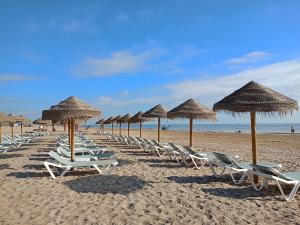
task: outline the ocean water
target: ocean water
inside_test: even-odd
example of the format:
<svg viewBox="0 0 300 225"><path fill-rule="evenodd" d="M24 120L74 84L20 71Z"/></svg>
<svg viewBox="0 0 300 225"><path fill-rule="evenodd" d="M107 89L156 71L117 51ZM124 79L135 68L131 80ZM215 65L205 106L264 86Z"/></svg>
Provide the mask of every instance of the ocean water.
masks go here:
<svg viewBox="0 0 300 225"><path fill-rule="evenodd" d="M243 133L250 133L250 124L194 124L193 126L193 130L196 131L219 132L229 132L233 133L239 131ZM296 132L296 133L300 133L300 123L293 123L295 124L287 123L258 123L256 126L257 133L290 133L291 127L293 125ZM183 123L181 124L163 124L160 126L164 126L168 125L168 130L186 131L190 129L188 123L184 124ZM157 124L143 124L143 129L157 129ZM138 124L131 124L130 128L136 129L140 128ZM122 126L123 129L127 129L127 123ZM119 129L119 125L114 125L115 129ZM112 125L107 125L104 127L110 128L111 126ZM92 127L97 127L93 125L92 125Z"/></svg>

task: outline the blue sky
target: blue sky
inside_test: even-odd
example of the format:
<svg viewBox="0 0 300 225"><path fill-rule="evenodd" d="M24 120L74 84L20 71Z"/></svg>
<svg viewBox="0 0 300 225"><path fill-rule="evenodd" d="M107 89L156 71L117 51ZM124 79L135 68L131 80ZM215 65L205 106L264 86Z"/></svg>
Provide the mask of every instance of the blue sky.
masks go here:
<svg viewBox="0 0 300 225"><path fill-rule="evenodd" d="M209 107L226 95L250 81L254 80L263 84L299 101L300 71L300 1L192 1L177 0L161 1L157 0L147 1L29 1L0 0L0 111L22 114L33 119L41 115L41 111L72 95L74 95L100 109L105 117L129 112L133 114L140 110L146 110L159 103L163 104L168 110L191 97ZM233 118L229 115L219 114L218 119L219 123L248 122L248 118ZM276 118L276 122L300 122L300 112L286 118ZM262 122L274 122L269 118L258 118Z"/></svg>

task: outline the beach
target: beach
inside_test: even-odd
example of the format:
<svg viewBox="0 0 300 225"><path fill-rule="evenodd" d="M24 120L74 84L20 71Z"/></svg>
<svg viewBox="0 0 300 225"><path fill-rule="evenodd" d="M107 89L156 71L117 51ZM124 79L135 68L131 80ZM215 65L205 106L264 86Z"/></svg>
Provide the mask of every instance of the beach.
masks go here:
<svg viewBox="0 0 300 225"><path fill-rule="evenodd" d="M91 138L101 145L106 145L109 152L115 153L119 164L108 176L99 175L93 170L80 170L68 173L63 177L53 180L42 163L49 158L48 151L55 150L57 137L63 131L61 126L56 133L50 131L51 135L38 138L35 142L24 145L19 148L0 155L0 224L4 225L11 224L110 224L146 225L155 224L300 224L300 201L299 190L293 202L286 202L273 182L270 185L269 189L257 192L248 184L234 185L228 174L222 178L213 177L209 166L199 170L192 167L187 167L170 160L167 156L160 157L143 151L139 149L131 149L125 146L109 141L103 136L96 134L96 129L82 130ZM300 165L300 135L258 134L257 139L258 148L257 153L258 161L263 160L279 163L283 165L282 171L299 171ZM240 134L220 132L194 132L194 148L201 151L216 151L239 156L240 161L251 161L251 138L249 134ZM161 131L161 142L171 142L187 146L189 139L188 132L178 131ZM156 130L143 130L143 137L150 139L156 139L157 135ZM130 136L139 136L139 130L130 130ZM4 126L2 134L9 134L10 129ZM127 135L127 130L123 129L122 134ZM115 133L119 135L119 130L115 127ZM28 131L33 128L24 128ZM287 186L286 191L291 191ZM15 128L17 134L19 128Z"/></svg>

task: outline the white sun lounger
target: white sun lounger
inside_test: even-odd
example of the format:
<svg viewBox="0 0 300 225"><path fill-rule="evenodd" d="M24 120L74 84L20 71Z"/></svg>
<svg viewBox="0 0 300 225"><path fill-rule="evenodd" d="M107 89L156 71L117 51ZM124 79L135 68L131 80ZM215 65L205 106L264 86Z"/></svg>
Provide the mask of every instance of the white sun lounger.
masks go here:
<svg viewBox="0 0 300 225"><path fill-rule="evenodd" d="M52 151L48 153L54 160L54 162L45 161L44 164L46 168L54 180L56 177L50 167L50 166L64 169L60 175L61 177L72 168L82 168L80 167L87 168L94 167L99 173L100 174L105 175L110 174L111 170L116 166L118 165L118 163L116 159L99 160L91 161L76 161L72 162L69 158L64 157ZM105 167L104 171L100 170L99 166L100 167Z"/></svg>

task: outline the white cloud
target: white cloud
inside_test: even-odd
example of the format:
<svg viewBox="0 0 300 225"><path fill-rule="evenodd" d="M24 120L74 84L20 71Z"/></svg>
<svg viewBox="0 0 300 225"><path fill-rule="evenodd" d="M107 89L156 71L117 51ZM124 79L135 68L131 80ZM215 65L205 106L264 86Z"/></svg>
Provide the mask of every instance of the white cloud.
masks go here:
<svg viewBox="0 0 300 225"><path fill-rule="evenodd" d="M33 76L17 74L0 74L0 83L7 82L19 81L36 80L40 80L44 78L40 76Z"/></svg>
<svg viewBox="0 0 300 225"><path fill-rule="evenodd" d="M249 63L254 63L259 61L262 60L269 58L271 55L270 53L262 51L253 51L255 52L251 52L243 56L237 58L233 58L226 60L225 61L226 64L234 66L235 65L237 65Z"/></svg>
<svg viewBox="0 0 300 225"><path fill-rule="evenodd" d="M110 76L115 75L133 73L144 71L146 69L150 69L151 65L150 61L159 57L163 52L159 49L151 49L136 53L127 50L125 51L121 51L113 52L110 56L101 58L87 58L82 61L82 63L73 70L76 75L83 77L92 77L90 76L99 77Z"/></svg>
<svg viewBox="0 0 300 225"><path fill-rule="evenodd" d="M252 80L256 81L265 86L269 87L297 100L300 101L300 94L299 90L300 82L300 60L298 59L276 63L248 70L245 70L238 73L220 76L213 78L201 80L201 78L179 82L167 85L167 89L171 92L170 95L179 97L188 98L192 97L200 99L205 104L211 105L225 96Z"/></svg>
<svg viewBox="0 0 300 225"><path fill-rule="evenodd" d="M123 12L114 16L114 21L118 23L125 23L130 22L130 18L128 14L125 12Z"/></svg>

